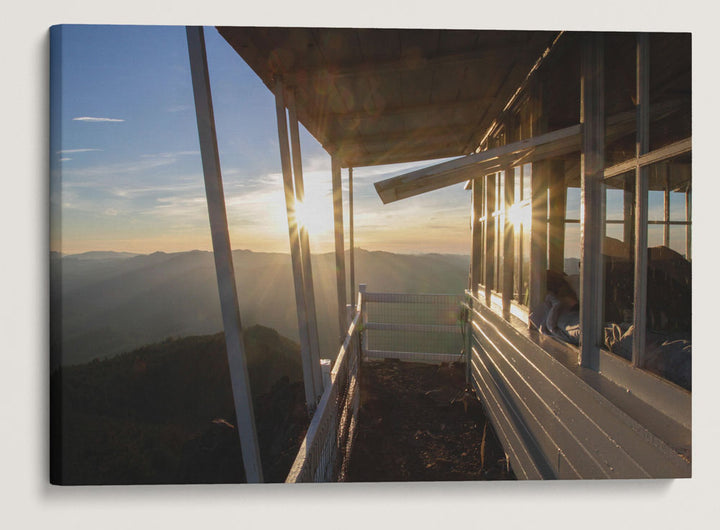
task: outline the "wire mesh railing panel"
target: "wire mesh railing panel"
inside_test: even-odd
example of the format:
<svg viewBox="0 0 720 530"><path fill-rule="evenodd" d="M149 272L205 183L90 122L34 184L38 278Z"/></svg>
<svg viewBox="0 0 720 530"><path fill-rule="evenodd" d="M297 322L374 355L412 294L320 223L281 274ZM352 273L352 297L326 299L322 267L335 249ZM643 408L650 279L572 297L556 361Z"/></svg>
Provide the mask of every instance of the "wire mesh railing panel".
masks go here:
<svg viewBox="0 0 720 530"><path fill-rule="evenodd" d="M286 481L290 483L301 482L317 482L342 481L346 475L355 433L359 406L358 374L359 364L358 359L360 350L359 337L361 312L357 310L331 372L330 384L325 390L311 421L308 431Z"/></svg>
<svg viewBox="0 0 720 530"><path fill-rule="evenodd" d="M462 360L463 341L461 331L462 322L461 309L462 295L405 294L393 293L367 293L366 304L367 323L365 328L368 347L368 358L382 358L390 356L411 360L414 353L420 354L416 359L438 362L455 360L453 356L457 356L458 361Z"/></svg>

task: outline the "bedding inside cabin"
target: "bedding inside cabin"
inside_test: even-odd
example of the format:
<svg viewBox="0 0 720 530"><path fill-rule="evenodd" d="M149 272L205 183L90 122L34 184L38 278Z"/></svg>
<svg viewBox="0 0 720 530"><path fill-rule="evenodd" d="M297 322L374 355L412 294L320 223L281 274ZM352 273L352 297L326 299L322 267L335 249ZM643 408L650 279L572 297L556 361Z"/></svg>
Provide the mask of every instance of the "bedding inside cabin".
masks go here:
<svg viewBox="0 0 720 530"><path fill-rule="evenodd" d="M648 296L646 346L643 368L687 389L691 389L692 342L691 337L691 264L683 256L664 246L648 248ZM605 349L628 360L632 358L633 316L632 263L616 256L604 255L605 269L605 299L604 303L605 319L603 334ZM529 318L530 324L541 333L573 345L579 345L581 336L578 299L574 279L566 274L548 270L546 277L547 295L542 306L531 311Z"/></svg>

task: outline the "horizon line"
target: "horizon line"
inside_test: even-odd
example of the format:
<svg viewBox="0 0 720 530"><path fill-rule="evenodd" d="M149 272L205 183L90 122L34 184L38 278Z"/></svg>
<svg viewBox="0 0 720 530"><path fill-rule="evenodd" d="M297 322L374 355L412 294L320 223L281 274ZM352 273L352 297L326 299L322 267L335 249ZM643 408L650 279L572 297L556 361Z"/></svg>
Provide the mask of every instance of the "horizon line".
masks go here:
<svg viewBox="0 0 720 530"><path fill-rule="evenodd" d="M63 258L67 257L80 256L91 254L130 254L134 256L148 256L154 254L171 254L194 253L213 253L213 250L197 249L174 251L157 250L149 252L139 252L120 250L93 250L78 252L71 252L65 253L55 250L50 249L50 253L57 253ZM470 256L470 253L446 252L429 251L417 252L404 252L385 250L380 249L372 250L361 247L355 247L355 251L378 253L382 252L391 254L404 255L443 255ZM255 250L247 248L239 248L237 249L232 249L232 252L248 252L262 254L279 254L290 255L290 251L269 251ZM336 254L334 251L319 252L311 253L315 255ZM348 253L350 249L346 248L344 253Z"/></svg>

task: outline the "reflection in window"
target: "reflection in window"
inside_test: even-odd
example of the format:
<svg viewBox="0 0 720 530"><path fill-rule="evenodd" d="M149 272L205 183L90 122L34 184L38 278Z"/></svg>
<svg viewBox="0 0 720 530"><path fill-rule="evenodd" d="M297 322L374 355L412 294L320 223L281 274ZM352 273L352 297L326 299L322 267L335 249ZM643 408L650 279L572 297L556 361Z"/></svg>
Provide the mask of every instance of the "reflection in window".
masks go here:
<svg viewBox="0 0 720 530"><path fill-rule="evenodd" d="M663 197L663 216L659 224L648 223L647 331L646 349L643 356L645 368L687 389L691 389L691 297L692 285L690 253L688 237L691 221L690 209L684 209L690 203L691 183L690 157L686 156L672 161L655 164L649 168L649 194Z"/></svg>
<svg viewBox="0 0 720 530"><path fill-rule="evenodd" d="M603 320L605 327L605 343L617 336L623 337L632 326L633 322L635 252L634 247L634 216L635 196L634 189L635 173L631 172L605 180L605 199L606 215L604 236L602 244L602 255L604 271L604 286ZM632 357L632 340L628 340L619 345L614 345L612 351L629 359Z"/></svg>
<svg viewBox="0 0 720 530"><path fill-rule="evenodd" d="M691 389L691 313L690 208L691 190L689 155L685 160L658 163L648 168L647 281L646 342L641 356L642 367L687 389ZM624 189L634 203L635 196L627 193L635 176L632 172L606 181L607 220L603 248L603 258L605 266L604 335L605 347L610 351L627 359L632 360L634 284L634 222L628 223L628 214L634 209L619 206L621 195L615 190ZM624 217L618 214L624 210Z"/></svg>
<svg viewBox="0 0 720 530"><path fill-rule="evenodd" d="M579 286L580 262L580 203L581 197L580 188L574 187L567 187L566 194L565 229L564 244L564 271L570 278L571 284ZM579 288L576 287L576 291L579 295Z"/></svg>
<svg viewBox="0 0 720 530"><path fill-rule="evenodd" d="M504 197L504 171L497 174L495 181L496 188L495 203L495 243L494 268L495 272L493 289L497 292L502 292L503 270L504 240L504 229L505 217L504 212L505 208Z"/></svg>

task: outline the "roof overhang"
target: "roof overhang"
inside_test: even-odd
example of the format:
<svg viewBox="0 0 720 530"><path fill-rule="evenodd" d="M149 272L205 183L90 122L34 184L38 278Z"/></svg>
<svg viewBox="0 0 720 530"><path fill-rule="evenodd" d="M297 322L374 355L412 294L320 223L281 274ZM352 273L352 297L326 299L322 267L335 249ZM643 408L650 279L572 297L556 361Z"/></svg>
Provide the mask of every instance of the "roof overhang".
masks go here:
<svg viewBox="0 0 720 530"><path fill-rule="evenodd" d="M453 157L473 153L489 128L556 36L558 32L455 30L287 28L218 27L219 32L256 73L270 90L274 90L276 79L281 78L285 89L294 91L298 118L305 127L343 167L356 167Z"/></svg>

